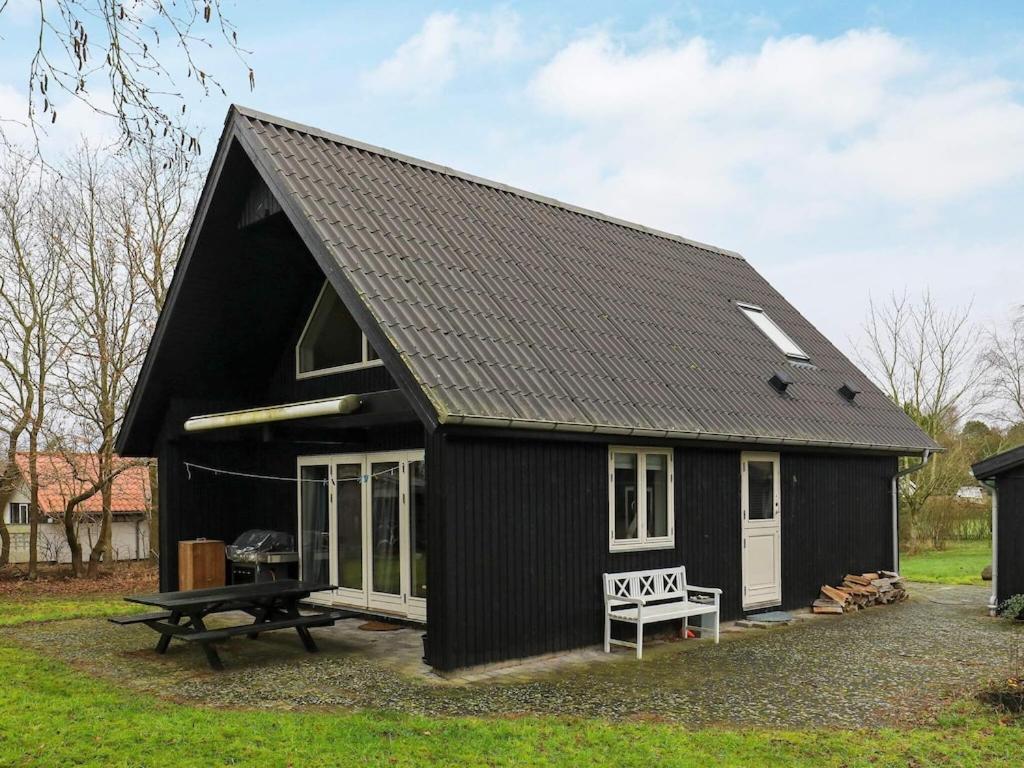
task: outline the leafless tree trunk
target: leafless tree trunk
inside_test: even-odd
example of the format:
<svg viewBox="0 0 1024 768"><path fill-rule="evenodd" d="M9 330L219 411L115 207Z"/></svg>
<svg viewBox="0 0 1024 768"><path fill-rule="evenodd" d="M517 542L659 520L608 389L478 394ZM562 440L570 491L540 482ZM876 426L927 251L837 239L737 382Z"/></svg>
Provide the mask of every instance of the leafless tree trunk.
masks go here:
<svg viewBox="0 0 1024 768"><path fill-rule="evenodd" d="M69 309L78 333L65 367L66 405L76 418L82 435L87 437L96 454L103 501L100 536L90 554L88 570L90 577L112 556L110 544L112 519L110 478L115 470L114 442L145 348L148 329L146 322L147 292L136 261L130 258L117 213L124 193L124 180L86 147L63 169L68 191L67 201L75 236L69 241L67 260L74 280Z"/></svg>
<svg viewBox="0 0 1024 768"><path fill-rule="evenodd" d="M901 486L905 538L911 551L921 546L923 539L919 524L922 511L933 497L952 495L968 477L967 451L962 450L958 427L959 422L976 411L984 398L981 382L983 370L975 350L977 329L971 321L971 306L942 310L927 292L914 302L906 295L893 295L884 303L871 302L865 326L866 346L859 351L860 362L880 387L930 436L947 450Z"/></svg>
<svg viewBox="0 0 1024 768"><path fill-rule="evenodd" d="M3 485L9 494L16 469L16 452L21 440L28 433L28 478L30 505L29 577L35 578L38 564L39 478L37 462L40 437L47 425L51 403L50 376L66 341L64 324L67 301L67 268L60 260L61 251L50 246L54 229L60 224L47 199L53 188L46 172L36 171L13 155L8 155L9 165L1 169L0 208L3 236L0 252L0 322L7 351L16 348L18 353L5 355L0 397L4 403L8 424L8 469L12 471Z"/></svg>
<svg viewBox="0 0 1024 768"><path fill-rule="evenodd" d="M64 459L69 462L72 470L69 487L63 494L65 503L62 520L70 555L72 574L78 578L86 574L86 570L78 527L80 520L79 507L98 493L103 493L105 489L109 489L117 476L134 466L138 466L138 462L122 462L108 474L99 473L99 477L91 480L86 478L87 472L76 462L74 454L65 454ZM94 552L102 539L102 535L92 548ZM109 502L103 502L104 509L109 508ZM90 571L92 570L90 557Z"/></svg>
<svg viewBox="0 0 1024 768"><path fill-rule="evenodd" d="M132 268L142 280L149 297L147 305L148 315L144 320L151 336L158 316L164 305L171 277L176 266L195 204L200 178L194 163L188 163L180 157L168 154L152 141L135 145L119 166L118 175L123 193L117 200L115 223ZM152 462L148 468L152 494L148 519L150 557L155 563L159 552L159 523L158 474L156 463Z"/></svg>

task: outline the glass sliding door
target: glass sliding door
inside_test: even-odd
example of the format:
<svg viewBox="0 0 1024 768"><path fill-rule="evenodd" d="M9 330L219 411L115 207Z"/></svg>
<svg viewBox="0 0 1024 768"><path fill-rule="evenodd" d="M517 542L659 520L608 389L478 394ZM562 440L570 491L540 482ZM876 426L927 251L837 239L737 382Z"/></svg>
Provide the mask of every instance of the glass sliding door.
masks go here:
<svg viewBox="0 0 1024 768"><path fill-rule="evenodd" d="M427 581L427 542L425 461L418 459L408 461L407 467L408 485L408 527L407 568L409 576L408 603L408 610L410 617L425 620L426 616Z"/></svg>
<svg viewBox="0 0 1024 768"><path fill-rule="evenodd" d="M299 531L301 579L328 585L331 581L329 476L329 467L325 464L299 466Z"/></svg>
<svg viewBox="0 0 1024 768"><path fill-rule="evenodd" d="M299 458L299 517L302 576L337 585L335 591L317 596L318 601L396 614L419 620L426 619L426 489L425 464L422 450Z"/></svg>
<svg viewBox="0 0 1024 768"><path fill-rule="evenodd" d="M386 607L393 605L395 597L402 598L400 509L401 505L399 463L395 461L369 463L370 482L369 495L370 518L371 602Z"/></svg>
<svg viewBox="0 0 1024 768"><path fill-rule="evenodd" d="M363 490L361 482L362 462L335 463L335 515L336 519L335 558L337 565L337 576L336 583L341 593L349 592L347 596L360 603L365 603L363 548Z"/></svg>

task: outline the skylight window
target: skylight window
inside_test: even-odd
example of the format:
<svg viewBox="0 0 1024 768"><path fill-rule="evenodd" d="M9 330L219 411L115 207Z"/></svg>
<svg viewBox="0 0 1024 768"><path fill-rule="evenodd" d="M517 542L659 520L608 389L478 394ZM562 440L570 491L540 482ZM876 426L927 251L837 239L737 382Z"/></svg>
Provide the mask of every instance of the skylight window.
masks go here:
<svg viewBox="0 0 1024 768"><path fill-rule="evenodd" d="M809 361L809 356L767 315L763 309L757 306L743 303L737 303L738 307L751 322L790 359L801 361Z"/></svg>

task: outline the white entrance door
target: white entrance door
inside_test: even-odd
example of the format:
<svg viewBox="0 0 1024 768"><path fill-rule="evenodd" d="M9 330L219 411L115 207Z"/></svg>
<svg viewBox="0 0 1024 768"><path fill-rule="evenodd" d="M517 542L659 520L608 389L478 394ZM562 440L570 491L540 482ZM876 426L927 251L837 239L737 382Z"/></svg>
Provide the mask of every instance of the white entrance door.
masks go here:
<svg viewBox="0 0 1024 768"><path fill-rule="evenodd" d="M744 452L741 456L742 556L743 596L742 604L744 609L780 605L782 600L780 474L778 454Z"/></svg>
<svg viewBox="0 0 1024 768"><path fill-rule="evenodd" d="M298 459L299 493L298 497L300 564L303 579L333 583L337 589L314 596L318 602L396 614L419 620L426 619L426 557L424 452L420 451L305 457Z"/></svg>

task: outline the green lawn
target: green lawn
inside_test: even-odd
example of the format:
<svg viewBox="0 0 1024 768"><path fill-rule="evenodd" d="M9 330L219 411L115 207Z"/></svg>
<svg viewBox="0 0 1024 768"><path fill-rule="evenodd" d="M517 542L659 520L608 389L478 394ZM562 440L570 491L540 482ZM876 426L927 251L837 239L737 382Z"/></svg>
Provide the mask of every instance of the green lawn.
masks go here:
<svg viewBox="0 0 1024 768"><path fill-rule="evenodd" d="M45 597L34 600L8 600L0 601L0 627L11 626L28 622L114 616L127 614L143 610L143 606L129 604L118 598L106 597L78 597L56 598Z"/></svg>
<svg viewBox="0 0 1024 768"><path fill-rule="evenodd" d="M594 720L527 717L502 719L434 718L382 712L355 713L326 711L276 712L213 709L185 706L125 691L88 676L60 662L18 647L16 634L8 629L0 637L0 677L4 682L0 705L0 765L209 766L461 765L770 766L870 766L940 765L973 766L1018 765L1024 746L1024 728L967 703L939 718L934 727L912 730L814 730L714 729L694 730L648 721L617 724ZM59 601L41 601L37 610L20 614L35 620L82 614ZM96 600L87 609L102 615L119 601ZM0 604L0 613L9 614L10 604Z"/></svg>
<svg viewBox="0 0 1024 768"><path fill-rule="evenodd" d="M901 560L901 574L908 579L915 581L955 584L983 584L981 577L982 568L991 563L991 543L986 540L981 541L950 542L945 550L926 551L915 555L902 555Z"/></svg>

